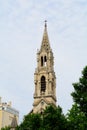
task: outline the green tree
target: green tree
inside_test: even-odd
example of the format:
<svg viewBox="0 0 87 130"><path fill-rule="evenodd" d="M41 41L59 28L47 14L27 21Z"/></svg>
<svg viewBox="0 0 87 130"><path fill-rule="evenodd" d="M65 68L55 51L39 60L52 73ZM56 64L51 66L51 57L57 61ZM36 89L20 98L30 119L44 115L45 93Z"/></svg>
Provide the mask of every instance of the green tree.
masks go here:
<svg viewBox="0 0 87 130"><path fill-rule="evenodd" d="M65 117L62 112L62 110L60 106L56 107L50 106L48 107L47 107L43 114L43 127L44 129L42 130L66 130L67 129L66 126L67 123Z"/></svg>
<svg viewBox="0 0 87 130"><path fill-rule="evenodd" d="M59 107L48 106L42 114L29 114L25 116L23 122L15 129L18 130L67 130L66 126L67 122L65 116L63 115L61 107L57 106Z"/></svg>
<svg viewBox="0 0 87 130"><path fill-rule="evenodd" d="M67 116L68 126L68 130L87 130L87 119L84 113L80 111L79 106L78 108L77 104L74 104L71 109L68 113Z"/></svg>
<svg viewBox="0 0 87 130"><path fill-rule="evenodd" d="M0 129L3 130L10 130L10 126L6 126L6 127Z"/></svg>
<svg viewBox="0 0 87 130"><path fill-rule="evenodd" d="M39 130L41 126L42 120L40 114L35 114L31 113L33 114L29 114L25 116L23 121L17 129L18 130Z"/></svg>
<svg viewBox="0 0 87 130"><path fill-rule="evenodd" d="M73 98L75 103L77 103L78 106L83 113L84 111L84 113L86 116L87 118L87 66L83 69L82 73L82 77L80 78L78 83L74 83L73 85L74 89L74 93L73 91L72 94L71 94Z"/></svg>

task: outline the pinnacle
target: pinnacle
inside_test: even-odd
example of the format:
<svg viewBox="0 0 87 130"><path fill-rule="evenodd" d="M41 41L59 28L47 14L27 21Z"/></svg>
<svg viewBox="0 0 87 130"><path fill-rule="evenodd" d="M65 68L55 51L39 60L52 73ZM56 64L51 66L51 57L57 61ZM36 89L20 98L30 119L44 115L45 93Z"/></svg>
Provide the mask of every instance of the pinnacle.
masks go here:
<svg viewBox="0 0 87 130"><path fill-rule="evenodd" d="M47 29L47 21L45 19L45 23L43 36L42 40L41 49L50 49L50 45L48 36Z"/></svg>

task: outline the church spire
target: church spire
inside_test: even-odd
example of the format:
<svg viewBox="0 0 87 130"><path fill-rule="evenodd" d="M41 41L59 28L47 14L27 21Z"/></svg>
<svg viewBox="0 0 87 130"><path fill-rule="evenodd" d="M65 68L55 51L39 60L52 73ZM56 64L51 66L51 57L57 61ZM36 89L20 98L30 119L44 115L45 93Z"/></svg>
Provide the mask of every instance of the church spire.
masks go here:
<svg viewBox="0 0 87 130"><path fill-rule="evenodd" d="M43 49L48 50L46 49L50 49L50 45L48 36L47 29L47 21L45 19L44 31L42 40L41 49L42 50Z"/></svg>
<svg viewBox="0 0 87 130"><path fill-rule="evenodd" d="M38 51L37 56L37 68L35 70L34 76L35 90L34 95L33 112L36 113L42 113L43 111L46 107L47 106L52 105L56 106L56 78L54 70L54 59L52 49L51 50L50 45L48 37L47 28L47 24L45 20L45 23L43 37L41 47L42 48Z"/></svg>

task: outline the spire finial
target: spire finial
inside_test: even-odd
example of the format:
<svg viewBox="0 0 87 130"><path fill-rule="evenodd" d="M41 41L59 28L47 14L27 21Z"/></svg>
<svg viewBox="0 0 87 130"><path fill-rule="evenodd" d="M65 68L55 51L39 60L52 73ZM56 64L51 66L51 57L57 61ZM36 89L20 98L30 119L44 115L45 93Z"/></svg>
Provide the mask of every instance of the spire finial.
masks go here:
<svg viewBox="0 0 87 130"><path fill-rule="evenodd" d="M48 36L47 29L47 20L43 21L45 22L44 29L43 37L42 40L41 49L47 49L45 48L50 49L50 45Z"/></svg>
<svg viewBox="0 0 87 130"><path fill-rule="evenodd" d="M45 29L47 26L47 20L45 20Z"/></svg>

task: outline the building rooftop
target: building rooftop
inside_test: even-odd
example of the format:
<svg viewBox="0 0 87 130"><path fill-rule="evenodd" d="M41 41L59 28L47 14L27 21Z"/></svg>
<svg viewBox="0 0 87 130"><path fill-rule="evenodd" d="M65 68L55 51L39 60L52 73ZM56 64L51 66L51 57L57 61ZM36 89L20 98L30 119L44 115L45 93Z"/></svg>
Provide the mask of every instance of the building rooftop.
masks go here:
<svg viewBox="0 0 87 130"><path fill-rule="evenodd" d="M17 116L19 116L19 111L12 107L12 103L10 102L6 103L8 102L2 102L1 100L1 96L0 99L0 110L3 110L11 113Z"/></svg>

